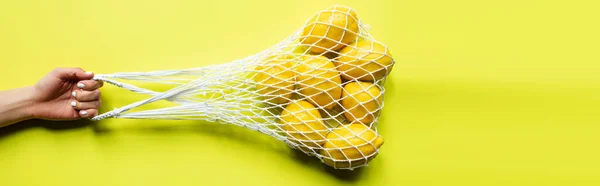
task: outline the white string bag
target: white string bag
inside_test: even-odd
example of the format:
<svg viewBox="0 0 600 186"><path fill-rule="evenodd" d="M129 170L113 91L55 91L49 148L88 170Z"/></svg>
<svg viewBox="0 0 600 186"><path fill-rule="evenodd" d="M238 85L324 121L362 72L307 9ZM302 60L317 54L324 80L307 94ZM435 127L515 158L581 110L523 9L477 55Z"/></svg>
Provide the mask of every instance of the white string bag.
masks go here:
<svg viewBox="0 0 600 186"><path fill-rule="evenodd" d="M384 81L394 62L386 46L374 40L356 14L353 9L345 6L336 5L328 9L319 12L300 29L281 42L255 55L223 64L189 69L146 72L129 72L109 74L98 74L94 78L140 94L146 94L152 97L113 110L94 117L95 121L110 118L187 120L204 120L242 126L268 135L285 142L290 146L318 158L323 162L337 169L351 169L367 165L367 162L375 157L383 141L377 132L377 120L383 107ZM132 111L132 109L161 100L173 102L177 105L150 110ZM163 92L154 91L122 81L159 85L175 85L175 87ZM387 60L387 64L375 63L379 60Z"/></svg>

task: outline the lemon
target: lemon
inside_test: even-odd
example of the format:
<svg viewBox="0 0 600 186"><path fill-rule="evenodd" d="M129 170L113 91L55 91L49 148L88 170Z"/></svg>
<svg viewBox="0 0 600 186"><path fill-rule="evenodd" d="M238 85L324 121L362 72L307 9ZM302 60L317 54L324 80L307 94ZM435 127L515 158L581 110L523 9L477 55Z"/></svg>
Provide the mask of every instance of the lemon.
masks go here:
<svg viewBox="0 0 600 186"><path fill-rule="evenodd" d="M341 50L338 58L334 62L343 78L349 80L353 80L372 81L381 79L386 76L391 72L394 62L389 49L385 45L378 42L374 42L367 40L362 40L345 47Z"/></svg>
<svg viewBox="0 0 600 186"><path fill-rule="evenodd" d="M304 28L300 40L301 44L311 45L310 49L312 52L320 54L328 50L336 51L355 40L358 32L358 18L356 12L350 8L338 5L322 11L312 17Z"/></svg>
<svg viewBox="0 0 600 186"><path fill-rule="evenodd" d="M292 141L301 143L309 147L320 147L325 141L325 137L327 132L327 128L323 122L320 114L317 108L310 103L306 101L294 101L287 106L281 113L281 128L287 133L285 134L294 139Z"/></svg>
<svg viewBox="0 0 600 186"><path fill-rule="evenodd" d="M341 87L341 79L334 64L328 59L322 56L309 56L304 57L296 69L297 75L298 90L302 96L305 96L307 100L317 106L321 106L330 110L335 105L337 100L341 97L342 88Z"/></svg>
<svg viewBox="0 0 600 186"><path fill-rule="evenodd" d="M365 125L354 123L356 124L342 125L328 133L326 137L327 140L320 153L321 155L325 156L323 159L325 164L329 165L335 168L354 168L365 165L377 155L378 149L382 146L384 141L383 138L374 131Z"/></svg>
<svg viewBox="0 0 600 186"><path fill-rule="evenodd" d="M380 108L382 104L382 97L380 89L374 84L367 82L351 82L344 86L344 90L342 94L342 105L344 109L344 114L349 121L354 122L368 124L372 122L378 115Z"/></svg>
<svg viewBox="0 0 600 186"><path fill-rule="evenodd" d="M284 55L282 56L276 56L267 58L255 68L256 72L255 76L253 78L256 84L256 88L259 93L263 95L264 99L269 102L275 104L281 104L289 101L293 90L294 90L296 74L293 70L293 56Z"/></svg>

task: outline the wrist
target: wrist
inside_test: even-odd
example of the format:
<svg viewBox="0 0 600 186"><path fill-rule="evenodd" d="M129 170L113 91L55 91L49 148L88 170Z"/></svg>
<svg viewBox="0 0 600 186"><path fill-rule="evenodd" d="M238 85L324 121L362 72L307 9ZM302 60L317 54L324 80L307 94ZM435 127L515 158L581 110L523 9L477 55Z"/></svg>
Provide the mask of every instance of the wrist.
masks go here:
<svg viewBox="0 0 600 186"><path fill-rule="evenodd" d="M23 120L34 119L35 117L35 112L34 114L35 106L35 99L34 94L35 96L35 91L34 87L30 86L22 88L22 94L23 96L21 102L22 100L22 107L20 110L21 117L25 119Z"/></svg>
<svg viewBox="0 0 600 186"><path fill-rule="evenodd" d="M32 86L22 88L5 91L0 92L0 127L13 124L22 121L35 118L32 112L34 104L34 95Z"/></svg>

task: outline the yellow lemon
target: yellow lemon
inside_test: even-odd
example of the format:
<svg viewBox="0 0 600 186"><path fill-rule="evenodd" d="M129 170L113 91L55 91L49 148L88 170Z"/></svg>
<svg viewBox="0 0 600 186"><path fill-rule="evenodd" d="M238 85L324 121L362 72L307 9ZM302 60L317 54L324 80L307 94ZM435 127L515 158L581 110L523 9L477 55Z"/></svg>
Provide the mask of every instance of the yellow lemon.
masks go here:
<svg viewBox="0 0 600 186"><path fill-rule="evenodd" d="M355 11L348 7L337 5L322 11L312 17L304 28L300 42L303 44L311 45L310 49L312 52L320 54L328 50L336 51L355 40L358 33L358 18Z"/></svg>
<svg viewBox="0 0 600 186"><path fill-rule="evenodd" d="M296 74L293 70L293 56L284 55L282 56L276 56L268 58L261 63L255 68L256 72L253 78L256 84L256 88L259 93L262 94L266 101L275 104L281 104L289 101L293 90L294 90Z"/></svg>
<svg viewBox="0 0 600 186"><path fill-rule="evenodd" d="M297 75L298 90L301 95L306 97L306 100L317 106L321 106L330 110L335 105L337 100L341 97L342 88L341 87L341 78L334 65L328 58L321 56L305 56L296 69Z"/></svg>
<svg viewBox="0 0 600 186"><path fill-rule="evenodd" d="M348 125L342 125L328 133L326 138L327 140L320 153L323 157L324 163L335 168L348 168L346 169L354 168L365 165L377 155L379 148L383 145L384 141L377 133L365 125L361 124L352 124Z"/></svg>
<svg viewBox="0 0 600 186"><path fill-rule="evenodd" d="M344 109L344 114L349 121L354 122L360 123L367 124L371 123L378 115L380 108L382 104L382 97L380 89L374 84L367 82L359 82L351 82L344 86L344 90L342 94L342 105Z"/></svg>
<svg viewBox="0 0 600 186"><path fill-rule="evenodd" d="M325 141L325 137L327 132L327 128L323 122L320 114L317 108L310 103L305 101L296 101L291 103L285 108L281 114L281 127L286 133L289 137L293 138L292 142L293 141L301 143L309 147L320 147Z"/></svg>
<svg viewBox="0 0 600 186"><path fill-rule="evenodd" d="M365 81L372 81L381 79L386 76L391 72L394 62L389 49L383 44L366 40L361 40L356 43L345 47L341 50L338 58L334 62L343 78L349 80L353 80L355 79Z"/></svg>

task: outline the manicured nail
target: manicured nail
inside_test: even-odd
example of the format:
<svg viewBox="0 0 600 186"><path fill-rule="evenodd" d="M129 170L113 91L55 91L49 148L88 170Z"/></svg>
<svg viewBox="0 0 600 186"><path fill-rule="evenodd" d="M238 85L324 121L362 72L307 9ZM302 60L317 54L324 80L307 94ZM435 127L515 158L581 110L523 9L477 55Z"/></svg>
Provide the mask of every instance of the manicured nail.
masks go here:
<svg viewBox="0 0 600 186"><path fill-rule="evenodd" d="M77 86L79 88L84 88L84 84L82 83L78 83Z"/></svg>
<svg viewBox="0 0 600 186"><path fill-rule="evenodd" d="M82 111L80 112L82 116L85 116L89 113L86 111Z"/></svg>
<svg viewBox="0 0 600 186"><path fill-rule="evenodd" d="M88 72L84 72L87 74L92 74L94 73L90 71Z"/></svg>
<svg viewBox="0 0 600 186"><path fill-rule="evenodd" d="M72 94L73 97L76 97L76 91L73 91Z"/></svg>
<svg viewBox="0 0 600 186"><path fill-rule="evenodd" d="M76 106L76 102L74 101L71 102L72 107L75 107Z"/></svg>

